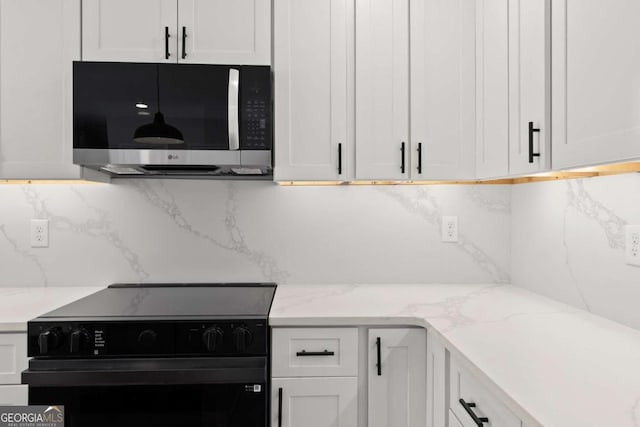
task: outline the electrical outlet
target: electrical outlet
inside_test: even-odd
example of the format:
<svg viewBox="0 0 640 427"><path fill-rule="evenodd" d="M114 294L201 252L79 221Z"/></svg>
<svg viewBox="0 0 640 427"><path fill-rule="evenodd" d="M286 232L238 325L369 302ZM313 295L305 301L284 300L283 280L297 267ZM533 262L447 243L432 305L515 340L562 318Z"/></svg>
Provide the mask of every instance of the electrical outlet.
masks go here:
<svg viewBox="0 0 640 427"><path fill-rule="evenodd" d="M49 220L35 219L31 219L31 228L30 239L32 248L44 248L49 247Z"/></svg>
<svg viewBox="0 0 640 427"><path fill-rule="evenodd" d="M458 216L442 216L442 242L458 242Z"/></svg>
<svg viewBox="0 0 640 427"><path fill-rule="evenodd" d="M625 237L626 259L627 264L636 266L640 266L640 226L636 225L630 225L625 227Z"/></svg>

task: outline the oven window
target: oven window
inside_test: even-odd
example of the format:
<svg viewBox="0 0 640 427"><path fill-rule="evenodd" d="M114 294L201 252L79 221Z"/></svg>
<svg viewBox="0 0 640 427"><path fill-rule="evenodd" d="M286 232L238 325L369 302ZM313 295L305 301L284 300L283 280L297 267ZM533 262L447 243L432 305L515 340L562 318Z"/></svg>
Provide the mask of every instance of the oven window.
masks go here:
<svg viewBox="0 0 640 427"><path fill-rule="evenodd" d="M142 426L165 427L266 427L266 393L264 384L232 384L232 385L134 386L68 387L29 387L29 404L57 404L65 406L65 426L70 427L138 427Z"/></svg>

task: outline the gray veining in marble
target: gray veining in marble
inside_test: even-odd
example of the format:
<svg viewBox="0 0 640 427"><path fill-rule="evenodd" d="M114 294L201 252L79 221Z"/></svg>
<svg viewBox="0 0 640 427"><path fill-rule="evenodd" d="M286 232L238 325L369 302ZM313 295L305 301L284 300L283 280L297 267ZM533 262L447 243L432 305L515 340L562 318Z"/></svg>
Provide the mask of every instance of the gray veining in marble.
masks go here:
<svg viewBox="0 0 640 427"><path fill-rule="evenodd" d="M68 189L93 215L84 221L76 221L70 218L57 214L49 209L47 201L42 198L33 185L22 185L22 191L26 200L33 210L33 218L49 219L50 230L58 230L87 235L107 241L110 245L116 249L127 262L139 281L143 281L148 278L149 274L141 264L138 255L128 246L117 230L113 229L107 212L89 204L81 192L73 186Z"/></svg>
<svg viewBox="0 0 640 427"><path fill-rule="evenodd" d="M0 235L10 246L15 253L24 258L27 259L34 264L40 273L42 278L42 283L45 287L49 285L49 281L44 267L40 261L38 257L29 251L22 248L19 245L15 240L10 237L8 233L4 224L0 224Z"/></svg>
<svg viewBox="0 0 640 427"><path fill-rule="evenodd" d="M426 221L440 230L442 226L442 217L444 214L441 209L437 199L432 195L431 190L427 187L420 187L415 192L415 197L412 198L404 192L402 193L393 187L381 187L380 192L384 193L400 204L408 211L419 216ZM477 244L472 241L461 231L458 236L458 242L453 244L463 252L492 277L494 282L500 284L506 284L511 282L510 275ZM479 204L484 208L488 207L486 203ZM491 204L488 210L493 210L493 204ZM497 211L503 213L506 211L501 209ZM475 201L480 200L475 197Z"/></svg>
<svg viewBox="0 0 640 427"><path fill-rule="evenodd" d="M568 206L574 209L599 224L606 236L608 240L610 247L616 249L624 249L625 245L625 239L624 232L627 222L613 212L613 210L607 207L601 202L595 199L584 187L584 180L568 180L567 183L567 192Z"/></svg>

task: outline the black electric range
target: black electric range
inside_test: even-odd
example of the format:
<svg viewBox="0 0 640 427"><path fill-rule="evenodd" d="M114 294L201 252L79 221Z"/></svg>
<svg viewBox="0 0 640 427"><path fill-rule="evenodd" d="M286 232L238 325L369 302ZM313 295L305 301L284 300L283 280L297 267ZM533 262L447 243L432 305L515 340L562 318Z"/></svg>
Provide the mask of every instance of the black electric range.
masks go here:
<svg viewBox="0 0 640 427"><path fill-rule="evenodd" d="M28 323L28 341L29 369L22 374L23 383L29 384L29 404L64 405L66 427L103 426L164 426L267 427L269 346L268 314L277 286L271 283L237 283L233 284L117 284L39 317Z"/></svg>

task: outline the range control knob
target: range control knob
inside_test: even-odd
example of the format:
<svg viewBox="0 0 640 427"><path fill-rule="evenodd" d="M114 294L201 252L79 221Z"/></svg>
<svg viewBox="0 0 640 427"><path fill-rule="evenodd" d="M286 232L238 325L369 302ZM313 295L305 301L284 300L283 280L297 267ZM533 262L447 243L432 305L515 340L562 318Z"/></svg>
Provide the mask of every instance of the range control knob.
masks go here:
<svg viewBox="0 0 640 427"><path fill-rule="evenodd" d="M60 327L55 327L47 330L39 334L38 339L38 343L41 355L48 354L60 347L64 339L64 335Z"/></svg>
<svg viewBox="0 0 640 427"><path fill-rule="evenodd" d="M149 348L154 346L157 340L157 333L150 329L146 329L141 332L138 336L138 342L141 346L145 348Z"/></svg>
<svg viewBox="0 0 640 427"><path fill-rule="evenodd" d="M234 329L233 334L234 341L236 350L239 352L245 351L248 346L253 342L253 337L249 329L245 326L241 326Z"/></svg>
<svg viewBox="0 0 640 427"><path fill-rule="evenodd" d="M202 335L202 340L205 347L208 352L214 352L220 348L222 344L224 334L221 328L214 326L205 330Z"/></svg>
<svg viewBox="0 0 640 427"><path fill-rule="evenodd" d="M73 330L70 336L70 344L69 348L71 354L77 354L82 353L86 351L90 342L90 336L88 332L83 328L79 328L74 330Z"/></svg>

